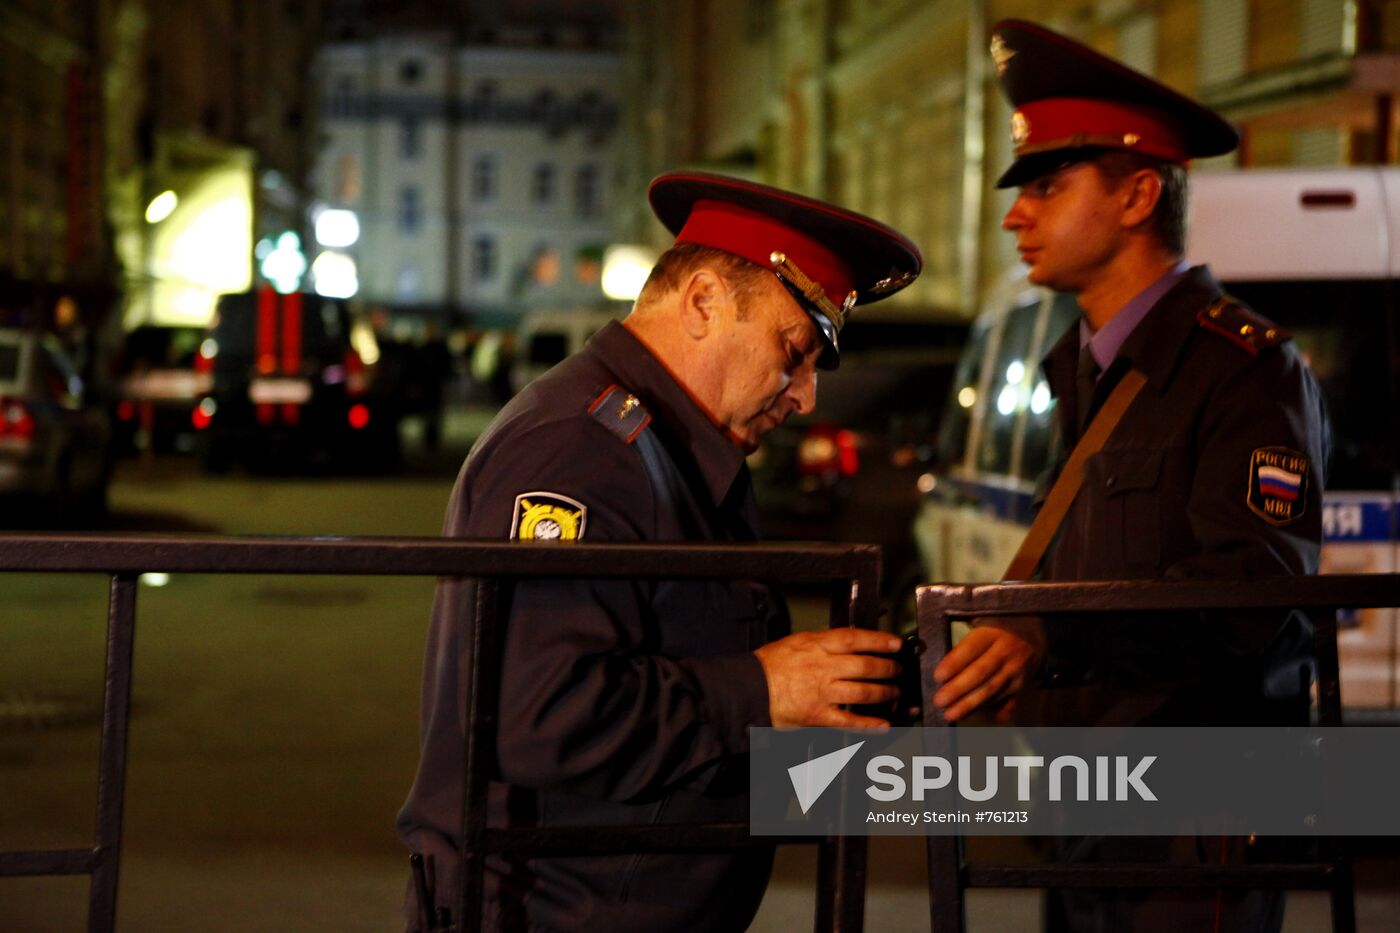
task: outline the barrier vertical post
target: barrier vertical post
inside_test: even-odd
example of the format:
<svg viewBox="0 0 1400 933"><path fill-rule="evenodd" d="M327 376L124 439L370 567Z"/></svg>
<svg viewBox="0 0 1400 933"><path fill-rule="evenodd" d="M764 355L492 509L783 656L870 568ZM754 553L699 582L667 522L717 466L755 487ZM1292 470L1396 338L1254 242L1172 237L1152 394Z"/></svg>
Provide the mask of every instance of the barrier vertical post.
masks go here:
<svg viewBox="0 0 1400 933"><path fill-rule="evenodd" d="M110 933L114 929L118 884L131 695L137 577L133 574L114 574L110 582L102 728L99 757L99 769L93 870L90 885L88 930L92 933Z"/></svg>

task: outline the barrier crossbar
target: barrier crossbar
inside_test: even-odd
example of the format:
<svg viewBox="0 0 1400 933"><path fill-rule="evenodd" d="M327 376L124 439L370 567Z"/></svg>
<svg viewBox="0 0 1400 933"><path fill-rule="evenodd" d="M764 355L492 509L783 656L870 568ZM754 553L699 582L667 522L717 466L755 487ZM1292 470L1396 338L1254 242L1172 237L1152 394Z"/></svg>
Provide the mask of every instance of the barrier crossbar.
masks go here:
<svg viewBox="0 0 1400 933"><path fill-rule="evenodd" d="M930 699L932 671L950 649L952 622L1018 615L1055 616L1125 613L1124 624L1149 625L1169 622L1163 611L1303 610L1312 620L1317 669L1317 715L1320 726L1342 725L1335 611L1340 608L1386 608L1400 606L1400 574L1359 574L1240 580L1133 581L920 586L916 594L919 633L926 646L921 665L925 690L925 726L947 725ZM965 860L959 836L929 836L928 861L931 926L940 933L966 930L964 889L980 887L1009 888L1248 888L1325 890L1329 893L1334 933L1355 933L1354 885L1349 858L1339 840L1323 840L1322 859L1308 863L1202 866L1058 863L1041 865L974 864Z"/></svg>
<svg viewBox="0 0 1400 933"><path fill-rule="evenodd" d="M489 596L502 581L545 578L694 580L750 579L781 583L815 583L829 586L831 625L875 627L878 617L880 549L868 545L572 544L564 546L430 538L83 535L0 535L0 572L100 573L110 577L94 845L86 849L0 852L0 877L89 875L88 931L108 933L115 929L132 685L132 665L139 574L150 572L217 574L471 577L495 584L480 587L472 674L478 689L494 683L497 665L484 663L483 649L499 644L498 622ZM457 914L471 924L479 916L480 870L486 853L500 851L568 853L722 849L750 846L747 824L511 830L486 830L480 807L464 806L463 857L467 875L476 870L476 885L464 883L457 904L478 909ZM817 930L858 931L863 923L866 849L863 838L793 838L760 842L816 843L818 850ZM467 799L490 771L492 715L474 707L464 749Z"/></svg>

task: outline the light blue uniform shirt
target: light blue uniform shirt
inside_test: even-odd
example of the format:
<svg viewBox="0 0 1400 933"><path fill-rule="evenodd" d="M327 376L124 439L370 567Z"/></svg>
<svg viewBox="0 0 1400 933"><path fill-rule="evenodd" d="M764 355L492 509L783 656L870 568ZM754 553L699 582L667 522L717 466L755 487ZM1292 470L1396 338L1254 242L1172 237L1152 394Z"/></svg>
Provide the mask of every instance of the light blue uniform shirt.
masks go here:
<svg viewBox="0 0 1400 933"><path fill-rule="evenodd" d="M1112 362L1128 337L1156 303L1182 279L1190 269L1189 263L1183 259L1154 282L1139 293L1114 315L1106 325L1097 332L1093 331L1086 317L1081 316L1079 327L1081 354L1086 346L1092 354L1098 367L1100 379Z"/></svg>

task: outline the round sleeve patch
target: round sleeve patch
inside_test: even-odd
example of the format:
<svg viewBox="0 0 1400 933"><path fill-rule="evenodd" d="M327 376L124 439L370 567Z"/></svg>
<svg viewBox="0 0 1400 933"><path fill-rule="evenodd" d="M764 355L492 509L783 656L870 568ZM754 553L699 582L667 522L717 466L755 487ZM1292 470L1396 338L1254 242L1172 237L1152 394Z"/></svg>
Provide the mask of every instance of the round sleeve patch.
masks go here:
<svg viewBox="0 0 1400 933"><path fill-rule="evenodd" d="M516 497L510 536L510 540L533 541L575 541L583 538L587 511L586 506L572 498L548 491L536 491L522 494Z"/></svg>
<svg viewBox="0 0 1400 933"><path fill-rule="evenodd" d="M1295 521L1304 515L1310 470L1309 459L1293 449L1282 447L1256 448L1251 457L1248 500L1249 508L1267 521L1277 525L1284 525Z"/></svg>

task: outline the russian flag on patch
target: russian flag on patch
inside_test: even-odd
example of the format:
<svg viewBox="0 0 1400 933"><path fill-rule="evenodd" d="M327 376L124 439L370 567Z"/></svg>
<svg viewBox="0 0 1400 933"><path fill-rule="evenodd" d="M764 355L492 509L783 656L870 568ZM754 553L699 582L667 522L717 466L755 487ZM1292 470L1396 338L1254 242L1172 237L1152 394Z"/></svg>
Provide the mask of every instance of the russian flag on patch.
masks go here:
<svg viewBox="0 0 1400 933"><path fill-rule="evenodd" d="M1295 521L1304 514L1308 495L1308 479L1311 468L1308 458L1299 452L1288 448L1277 446L1256 449L1251 456L1249 489L1247 497L1249 508L1261 517L1274 524L1283 525Z"/></svg>
<svg viewBox="0 0 1400 933"><path fill-rule="evenodd" d="M1302 479L1301 474L1291 472L1280 467L1260 465L1258 469L1260 490L1264 495L1277 497L1291 502L1296 500L1300 492Z"/></svg>

